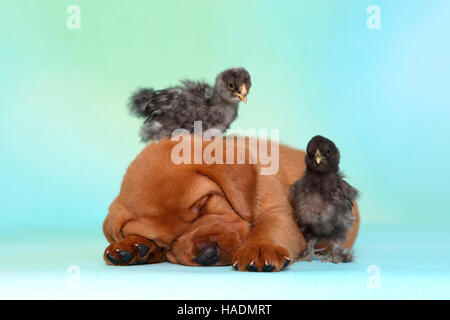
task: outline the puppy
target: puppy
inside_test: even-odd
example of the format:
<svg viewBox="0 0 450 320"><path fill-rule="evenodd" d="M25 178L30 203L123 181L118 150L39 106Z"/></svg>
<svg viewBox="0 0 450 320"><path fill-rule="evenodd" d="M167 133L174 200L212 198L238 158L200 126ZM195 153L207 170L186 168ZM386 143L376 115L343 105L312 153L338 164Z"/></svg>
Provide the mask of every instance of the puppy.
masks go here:
<svg viewBox="0 0 450 320"><path fill-rule="evenodd" d="M250 164L250 139L245 139L246 164L237 164L238 142L229 147L227 140L223 140L223 163L226 163L227 146L234 150L234 164L183 164L174 164L171 155L178 142L164 138L160 142L148 144L130 165L124 177L119 194L111 205L103 226L104 234L111 244L105 249L104 258L109 265L130 265L168 261L174 263L192 266L231 265L238 271L280 271L299 257L306 247L303 236L297 227L289 200L289 187L302 176L305 169L304 162L305 152L279 145L279 171L272 175L261 175L261 169L265 166L258 160L256 164ZM343 246L351 249L356 238L359 226L358 206L354 206L353 213L355 219ZM201 141L202 151L210 147L211 141ZM328 244L322 241L317 247L326 248ZM191 138L192 148L195 139Z"/></svg>

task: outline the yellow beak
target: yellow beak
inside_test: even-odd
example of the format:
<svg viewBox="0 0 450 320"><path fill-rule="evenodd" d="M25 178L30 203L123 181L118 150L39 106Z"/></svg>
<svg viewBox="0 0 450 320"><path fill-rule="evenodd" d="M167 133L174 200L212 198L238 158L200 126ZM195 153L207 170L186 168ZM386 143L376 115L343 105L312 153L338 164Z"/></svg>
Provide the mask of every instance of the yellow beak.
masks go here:
<svg viewBox="0 0 450 320"><path fill-rule="evenodd" d="M234 93L235 95L245 103L247 102L247 89L245 84L242 84L241 88L240 86L240 92L238 93Z"/></svg>
<svg viewBox="0 0 450 320"><path fill-rule="evenodd" d="M315 154L315 161L318 165L319 164L322 162L323 158L323 157L319 150L317 150Z"/></svg>

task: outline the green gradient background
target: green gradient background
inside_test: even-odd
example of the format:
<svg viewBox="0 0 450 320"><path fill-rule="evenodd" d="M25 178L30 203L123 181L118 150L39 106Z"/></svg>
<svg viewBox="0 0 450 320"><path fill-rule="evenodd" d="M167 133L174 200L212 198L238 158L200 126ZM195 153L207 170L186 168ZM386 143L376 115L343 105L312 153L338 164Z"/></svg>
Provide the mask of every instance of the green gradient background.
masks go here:
<svg viewBox="0 0 450 320"><path fill-rule="evenodd" d="M416 239L408 230L426 228L429 236L439 229L445 236L441 237L442 252L448 261L450 214L448 207L450 167L447 163L450 155L449 30L450 2L446 1L187 1L21 1L0 2L0 159L1 229L5 244L18 244L25 235L57 235L63 242L65 229L71 234L94 234L101 246L101 225L109 204L118 192L122 176L129 163L143 147L137 136L140 121L129 116L125 104L131 92L139 86L166 87L185 77L213 81L217 73L230 66L244 66L251 72L253 85L247 105L242 105L233 128L279 128L282 142L302 149L314 134L324 134L336 142L342 153L342 168L352 183L360 189L363 230L397 228L409 234L407 239ZM381 6L382 30L368 30L366 8L372 4ZM81 6L81 30L68 30L66 9L71 3Z"/></svg>

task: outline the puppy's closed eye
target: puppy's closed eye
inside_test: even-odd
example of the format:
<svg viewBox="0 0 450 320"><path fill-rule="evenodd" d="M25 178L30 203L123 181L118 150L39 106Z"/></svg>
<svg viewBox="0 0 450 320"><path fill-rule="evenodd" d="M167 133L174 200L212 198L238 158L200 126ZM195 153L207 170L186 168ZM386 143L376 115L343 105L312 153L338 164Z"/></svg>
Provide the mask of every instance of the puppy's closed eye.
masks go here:
<svg viewBox="0 0 450 320"><path fill-rule="evenodd" d="M204 209L211 195L205 195L195 202L190 208L189 213L187 218L189 222L195 220L204 214Z"/></svg>

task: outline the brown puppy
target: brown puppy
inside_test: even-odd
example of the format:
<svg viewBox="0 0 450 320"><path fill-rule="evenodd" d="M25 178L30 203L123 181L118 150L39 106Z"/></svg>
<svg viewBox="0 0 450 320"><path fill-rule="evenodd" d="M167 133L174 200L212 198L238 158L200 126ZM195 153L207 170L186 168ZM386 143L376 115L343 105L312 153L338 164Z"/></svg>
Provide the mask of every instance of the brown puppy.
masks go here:
<svg viewBox="0 0 450 320"><path fill-rule="evenodd" d="M305 241L296 224L289 200L289 187L302 176L305 167L304 162L305 152L279 145L279 171L272 175L260 175L263 166L259 158L255 164L248 164L252 158L248 138L243 147L223 141L223 155L224 163L227 146L234 151L234 164L174 164L171 155L178 142L164 139L146 146L129 167L124 177L120 193L111 205L103 227L105 236L111 244L105 250L104 259L110 265L128 265L166 261L186 265L232 265L240 271L277 271L283 269L305 250ZM359 226L358 208L355 204L353 212L356 218L344 244L345 248L351 248L356 238ZM242 149L246 150L245 164L236 164L237 156ZM205 151L211 142L201 141L200 146ZM316 248L326 247L328 243L322 242Z"/></svg>

